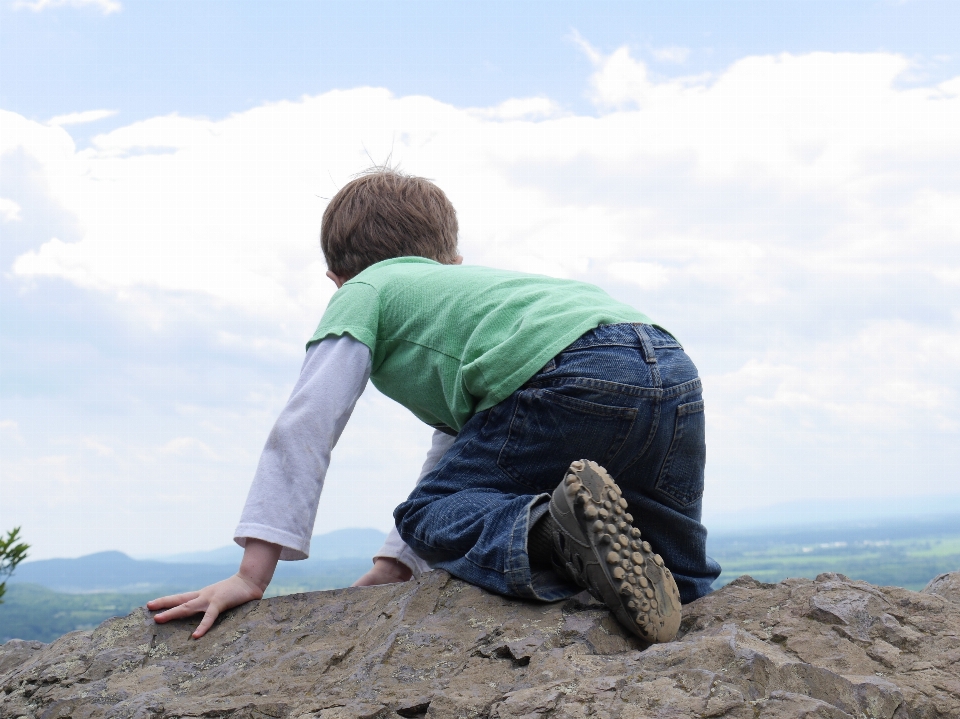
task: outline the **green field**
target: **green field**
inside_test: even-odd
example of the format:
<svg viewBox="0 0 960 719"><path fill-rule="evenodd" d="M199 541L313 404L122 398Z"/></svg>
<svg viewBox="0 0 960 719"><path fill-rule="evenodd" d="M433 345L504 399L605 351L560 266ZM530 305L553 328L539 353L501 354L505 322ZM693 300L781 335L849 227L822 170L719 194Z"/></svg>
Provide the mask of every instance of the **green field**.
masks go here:
<svg viewBox="0 0 960 719"><path fill-rule="evenodd" d="M13 583L9 585L0 608L0 643L12 638L28 639L49 642L66 633L77 630L94 628L108 618L126 615L149 600L166 594L184 591L182 587L155 590L148 593L135 593L94 592L81 594L61 593L38 585ZM369 559L353 563L341 561L330 567L329 571L297 581L290 580L271 585L266 593L267 597L348 586L369 567Z"/></svg>
<svg viewBox="0 0 960 719"><path fill-rule="evenodd" d="M960 527L937 526L915 530L922 536L902 536L884 539L838 538L829 534L817 541L808 533L802 537L786 537L752 541L747 537L718 541L710 550L711 555L720 562L723 572L714 587L721 586L746 573L762 582L777 582L789 577L815 578L821 572L836 572L877 585L898 586L918 591L938 574L960 570Z"/></svg>
<svg viewBox="0 0 960 719"><path fill-rule="evenodd" d="M144 595L115 593L71 594L59 593L37 585L23 584L11 584L8 588L0 608L0 642L12 638L29 639L49 642L66 633L80 629L89 629L95 627L108 618L127 614L153 597Z"/></svg>

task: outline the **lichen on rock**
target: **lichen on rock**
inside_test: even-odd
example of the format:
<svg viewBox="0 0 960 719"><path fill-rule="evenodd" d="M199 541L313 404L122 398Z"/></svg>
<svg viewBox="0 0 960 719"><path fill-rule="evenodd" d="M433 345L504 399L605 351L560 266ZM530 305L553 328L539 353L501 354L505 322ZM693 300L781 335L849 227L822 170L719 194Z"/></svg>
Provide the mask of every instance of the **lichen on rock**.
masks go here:
<svg viewBox="0 0 960 719"><path fill-rule="evenodd" d="M155 625L146 609L107 622L91 632L73 632L48 645L15 640L0 646L0 717L138 717L325 718L456 717L602 717L624 719L662 717L922 719L960 718L960 572L938 577L922 593L870 585L835 573L765 585L746 576L686 607L678 641L648 647L622 630L605 608L585 595L551 605L517 601L490 594L437 571L403 584L299 594L247 604L224 614L208 635L199 641L189 639L194 621Z"/></svg>

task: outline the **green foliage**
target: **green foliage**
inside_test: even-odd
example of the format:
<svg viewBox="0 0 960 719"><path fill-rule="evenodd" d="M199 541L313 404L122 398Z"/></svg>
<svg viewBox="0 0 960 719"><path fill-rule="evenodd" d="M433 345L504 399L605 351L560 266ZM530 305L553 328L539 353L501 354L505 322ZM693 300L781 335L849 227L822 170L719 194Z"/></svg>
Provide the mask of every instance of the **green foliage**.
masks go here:
<svg viewBox="0 0 960 719"><path fill-rule="evenodd" d="M28 544L19 541L20 526L8 531L6 539L0 537L0 576L4 581L0 582L0 604L4 603L2 599L6 591L6 580L14 571L19 563L27 557Z"/></svg>
<svg viewBox="0 0 960 719"><path fill-rule="evenodd" d="M138 594L110 593L64 594L33 584L12 583L9 589L7 601L0 614L0 643L15 638L50 642L70 631L92 629L111 617L124 616L162 593L155 592Z"/></svg>
<svg viewBox="0 0 960 719"><path fill-rule="evenodd" d="M92 629L111 617L124 616L156 597L185 591L181 586L159 587L144 593L98 592L75 594L58 592L35 584L14 583L10 586L7 603L0 615L0 644L14 638L50 642L71 631ZM350 564L346 563L334 564L317 575L269 587L267 597L300 592L339 588L348 586L369 567L369 560ZM199 623L200 614L194 620Z"/></svg>

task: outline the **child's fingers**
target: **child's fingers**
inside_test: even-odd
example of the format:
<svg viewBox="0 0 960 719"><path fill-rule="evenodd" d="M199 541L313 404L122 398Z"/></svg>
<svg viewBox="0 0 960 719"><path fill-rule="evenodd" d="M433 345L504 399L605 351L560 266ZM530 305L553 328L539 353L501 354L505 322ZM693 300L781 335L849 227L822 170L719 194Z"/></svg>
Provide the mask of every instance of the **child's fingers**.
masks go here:
<svg viewBox="0 0 960 719"><path fill-rule="evenodd" d="M184 603L153 616L156 623L164 623L176 619L188 617L206 610L208 605L205 602L193 600Z"/></svg>
<svg viewBox="0 0 960 719"><path fill-rule="evenodd" d="M200 624L192 634L192 638L197 639L201 638L210 628L212 626L219 614L219 610L212 605L208 607Z"/></svg>
<svg viewBox="0 0 960 719"><path fill-rule="evenodd" d="M148 609L153 610L167 609L181 605L198 597L200 593L196 591L180 594L167 596L151 600L146 605Z"/></svg>

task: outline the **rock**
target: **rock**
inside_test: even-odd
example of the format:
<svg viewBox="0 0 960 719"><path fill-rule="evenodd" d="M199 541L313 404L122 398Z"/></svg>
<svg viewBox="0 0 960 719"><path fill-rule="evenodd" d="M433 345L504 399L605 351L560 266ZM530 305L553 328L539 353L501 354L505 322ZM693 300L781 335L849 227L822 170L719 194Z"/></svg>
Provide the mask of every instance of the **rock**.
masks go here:
<svg viewBox="0 0 960 719"><path fill-rule="evenodd" d="M956 603L960 603L960 572L953 572L955 573L942 574L932 579L922 591L924 593L937 595L943 598Z"/></svg>
<svg viewBox="0 0 960 719"><path fill-rule="evenodd" d="M623 632L601 605L584 595L556 604L538 604L497 597L435 570L416 582L277 597L227 611L207 636L196 642L188 637L197 620L156 626L145 609L107 622L91 632L73 632L48 645L13 640L0 647L0 717L159 719L163 717L378 719L389 717L483 717L493 719L548 717L786 719L808 718L957 719L960 713L960 603L955 601L960 572L938 578L924 593L871 585L833 573L769 585L744 577L685 608L679 640L649 647Z"/></svg>

